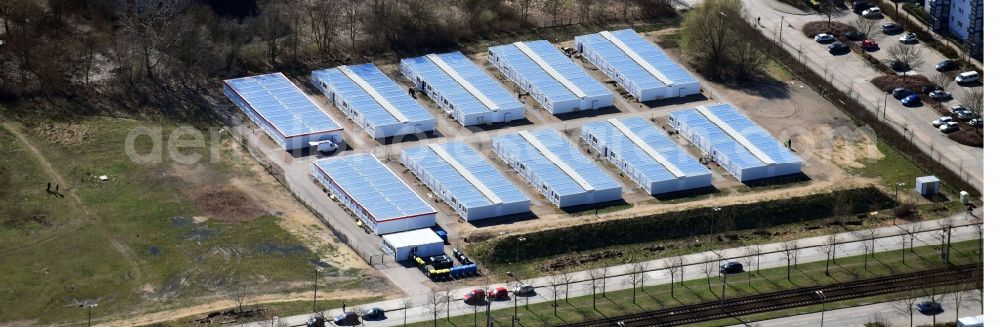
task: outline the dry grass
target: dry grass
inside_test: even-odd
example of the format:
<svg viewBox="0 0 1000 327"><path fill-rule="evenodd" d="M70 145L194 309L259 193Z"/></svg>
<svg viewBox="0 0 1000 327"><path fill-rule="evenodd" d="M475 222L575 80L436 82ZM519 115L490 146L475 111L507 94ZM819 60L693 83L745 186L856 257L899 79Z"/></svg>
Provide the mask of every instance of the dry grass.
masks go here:
<svg viewBox="0 0 1000 327"><path fill-rule="evenodd" d="M978 147L982 148L984 145L984 137L983 130L978 128L968 128L959 130L948 135L949 138L961 144L969 146Z"/></svg>
<svg viewBox="0 0 1000 327"><path fill-rule="evenodd" d="M918 93L924 86L933 85L933 84L927 77L920 75L910 75L906 76L896 75L884 75L872 79L870 82L884 92L891 92L894 88L901 87L905 87Z"/></svg>

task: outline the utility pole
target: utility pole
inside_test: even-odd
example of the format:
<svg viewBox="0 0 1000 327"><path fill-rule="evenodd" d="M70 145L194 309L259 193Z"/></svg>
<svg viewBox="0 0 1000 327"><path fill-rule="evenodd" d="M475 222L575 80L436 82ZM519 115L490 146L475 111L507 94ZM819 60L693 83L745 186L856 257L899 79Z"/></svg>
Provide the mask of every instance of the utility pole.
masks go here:
<svg viewBox="0 0 1000 327"><path fill-rule="evenodd" d="M322 268L318 268L315 268L314 287L312 310L314 313L317 312L317 304L318 282L318 278Z"/></svg>
<svg viewBox="0 0 1000 327"><path fill-rule="evenodd" d="M823 327L824 322L825 318L825 307L826 297L822 290L819 290L815 292L820 298L821 300L821 322L820 327Z"/></svg>

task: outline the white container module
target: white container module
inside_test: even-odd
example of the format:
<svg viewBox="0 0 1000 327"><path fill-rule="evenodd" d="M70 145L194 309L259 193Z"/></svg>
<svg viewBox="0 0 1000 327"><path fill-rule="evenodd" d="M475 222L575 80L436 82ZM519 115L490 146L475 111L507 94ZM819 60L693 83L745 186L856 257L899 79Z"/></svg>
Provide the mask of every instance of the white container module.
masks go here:
<svg viewBox="0 0 1000 327"><path fill-rule="evenodd" d="M388 254L394 257L395 261L404 261L415 255L419 257L426 257L444 254L444 240L429 228L420 229L383 235L382 249Z"/></svg>
<svg viewBox="0 0 1000 327"><path fill-rule="evenodd" d="M940 180L935 176L924 176L916 178L915 187L916 191L923 196L930 196L939 193L940 189Z"/></svg>

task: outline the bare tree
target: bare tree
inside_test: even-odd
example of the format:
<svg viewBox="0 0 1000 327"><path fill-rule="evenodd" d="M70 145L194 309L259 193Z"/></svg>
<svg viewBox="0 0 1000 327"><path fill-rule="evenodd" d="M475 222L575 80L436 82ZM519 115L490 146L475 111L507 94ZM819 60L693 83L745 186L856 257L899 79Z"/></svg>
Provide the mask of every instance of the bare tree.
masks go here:
<svg viewBox="0 0 1000 327"><path fill-rule="evenodd" d="M741 1L735 0L717 0L713 1L704 1L688 13L682 24L684 52L699 58L692 58L692 62L702 62L701 68L706 69L709 75L717 75L724 64L729 47L733 44L732 40L741 37L734 32L745 12Z"/></svg>
<svg viewBox="0 0 1000 327"><path fill-rule="evenodd" d="M521 17L522 24L528 25L529 19L529 14L534 8L536 4L537 0L516 0L516 6L519 13Z"/></svg>
<svg viewBox="0 0 1000 327"><path fill-rule="evenodd" d="M592 306L595 310L596 308L597 289L599 284L603 283L604 276L600 270L596 269L592 269L587 271L590 282L592 289Z"/></svg>
<svg viewBox="0 0 1000 327"><path fill-rule="evenodd" d="M966 89L965 93L962 100L962 104L973 112L978 116L983 117L984 97L983 88L973 88L971 89Z"/></svg>
<svg viewBox="0 0 1000 327"><path fill-rule="evenodd" d="M960 317L960 313L961 305L968 297L967 291L960 287L957 286L952 288L952 292L951 295L953 299L955 308L955 319L956 325Z"/></svg>
<svg viewBox="0 0 1000 327"><path fill-rule="evenodd" d="M684 263L683 262L683 257L678 256L667 259L666 270L670 277L670 285L671 297L674 297L674 293L675 277L680 270L683 270Z"/></svg>
<svg viewBox="0 0 1000 327"><path fill-rule="evenodd" d="M944 298L944 294L939 294L937 287L932 286L921 289L926 298L931 302L940 303L943 298ZM936 320L937 314L933 314L932 317L932 322L931 326L937 326Z"/></svg>
<svg viewBox="0 0 1000 327"><path fill-rule="evenodd" d="M448 300L444 295L439 293L433 290L428 297L428 304L427 308L428 312L432 314L434 322L434 326L437 327L438 323L438 318L440 313L445 310Z"/></svg>
<svg viewBox="0 0 1000 327"><path fill-rule="evenodd" d="M362 1L353 1L347 0L344 9L344 16L348 38L350 42L352 51L357 51L356 43L360 37L365 15Z"/></svg>
<svg viewBox="0 0 1000 327"><path fill-rule="evenodd" d="M566 0L542 0L542 12L548 15L554 25L557 20L559 15L562 11L563 6Z"/></svg>
<svg viewBox="0 0 1000 327"><path fill-rule="evenodd" d="M632 303L635 304L637 296L637 289L640 283L641 277L643 273L644 268L640 265L634 262L630 267L629 275L627 279L623 281L623 285L630 285L632 289Z"/></svg>
<svg viewBox="0 0 1000 327"><path fill-rule="evenodd" d="M791 277L792 263L797 258L798 248L797 241L793 240L782 242L780 249L784 258L786 261L786 279L791 281Z"/></svg>
<svg viewBox="0 0 1000 327"><path fill-rule="evenodd" d="M706 261L699 267L701 268L701 272L705 275L708 287L711 289L711 283L712 277L711 279L712 274L715 269L713 269L713 261Z"/></svg>
<svg viewBox="0 0 1000 327"><path fill-rule="evenodd" d="M564 302L568 303L569 299L568 295L570 292L570 286L574 281L573 276L567 272L563 272L558 275L558 279L560 283L564 286Z"/></svg>
<svg viewBox="0 0 1000 327"><path fill-rule="evenodd" d="M558 316L558 312L557 310L559 305L558 301L560 290L560 280L559 276L555 275L551 275L546 278L552 290L553 299L552 300L551 305L553 309L553 315Z"/></svg>
<svg viewBox="0 0 1000 327"><path fill-rule="evenodd" d="M228 288L228 295L235 303L237 307L237 312L243 313L243 307L246 302L251 285L242 279L242 275L238 273L234 273L230 276Z"/></svg>
<svg viewBox="0 0 1000 327"><path fill-rule="evenodd" d="M866 38L870 38L874 37L879 30L879 20L869 19L859 15L856 19L851 22L851 26L855 28L861 35Z"/></svg>
<svg viewBox="0 0 1000 327"><path fill-rule="evenodd" d="M924 62L923 54L918 46L908 45L901 43L897 43L887 48L887 53L890 59L901 63L908 67L916 67L922 65Z"/></svg>
<svg viewBox="0 0 1000 327"><path fill-rule="evenodd" d="M309 37L318 52L326 56L331 56L338 32L341 28L341 19L343 10L341 1L319 1L308 3L305 7L305 14L308 20L310 32Z"/></svg>
<svg viewBox="0 0 1000 327"><path fill-rule="evenodd" d="M450 321L450 304L455 295L453 290L449 287L446 287L442 295L443 298L445 303L445 307L447 320Z"/></svg>
<svg viewBox="0 0 1000 327"><path fill-rule="evenodd" d="M837 244L835 234L831 234L827 239L827 240L824 244L819 247L821 251L826 254L825 271L825 275L830 277L830 264Z"/></svg>
<svg viewBox="0 0 1000 327"><path fill-rule="evenodd" d="M403 325L406 326L407 324L407 316L408 310L412 305L412 301L410 298L406 298L402 303L403 317Z"/></svg>
<svg viewBox="0 0 1000 327"><path fill-rule="evenodd" d="M946 72L942 72L935 74L931 77L930 81L934 84L946 90L954 83L954 79L955 75L954 73Z"/></svg>
<svg viewBox="0 0 1000 327"><path fill-rule="evenodd" d="M757 272L754 267L759 270L759 258L761 250L759 245L754 245L746 247L745 252L748 271L746 272L747 278L748 286L752 284L752 275Z"/></svg>
<svg viewBox="0 0 1000 327"><path fill-rule="evenodd" d="M897 312L901 314L909 316L910 327L914 327L913 317L915 309L915 306L917 302L917 298L913 291L907 291L905 298L898 301L892 303L892 308Z"/></svg>
<svg viewBox="0 0 1000 327"><path fill-rule="evenodd" d="M941 219L936 222L941 229L937 235L941 243L941 258L946 262L950 262L951 243L951 239L952 231L955 225L955 223L953 219L949 217Z"/></svg>
<svg viewBox="0 0 1000 327"><path fill-rule="evenodd" d="M880 236L880 232L875 226L865 229L865 232L867 239L870 244L871 256L875 258L876 247L876 243Z"/></svg>
<svg viewBox="0 0 1000 327"><path fill-rule="evenodd" d="M834 0L816 0L814 2L818 11L822 14L827 17L828 26L831 22L833 16L840 12L838 4L842 6L843 2Z"/></svg>

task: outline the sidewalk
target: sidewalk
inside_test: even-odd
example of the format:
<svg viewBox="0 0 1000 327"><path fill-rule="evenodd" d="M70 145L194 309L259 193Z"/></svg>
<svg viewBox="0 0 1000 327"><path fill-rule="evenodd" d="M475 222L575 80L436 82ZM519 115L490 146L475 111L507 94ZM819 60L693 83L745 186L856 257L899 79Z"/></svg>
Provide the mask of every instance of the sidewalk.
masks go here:
<svg viewBox="0 0 1000 327"><path fill-rule="evenodd" d="M361 307L380 307L387 311L387 320L366 322L365 326L392 326L402 324L402 309L405 302L410 300L406 315L408 322L424 321L434 319L427 307L429 297L416 298L412 297L371 303ZM748 247L740 247L692 254L681 256L685 263L694 263L716 260L720 258L737 258L745 256ZM647 269L644 278L646 286L668 284L671 276L660 269L667 266L670 258L645 261ZM786 266L785 261L780 252L781 243L772 243L759 246L762 252L759 270ZM629 288L625 282L632 267L626 264L607 268L607 277L605 283L608 292ZM535 285L537 295L531 297L530 302L548 301L550 296L548 276L522 280L522 283ZM461 295L477 287L461 287L453 290L451 313L454 316L473 313L473 307L461 303ZM826 259L826 254L819 247L800 250L798 260L802 263L822 261ZM979 235L975 228L970 226L953 229L952 242L978 239ZM837 257L860 255L864 252L864 247L860 242L841 244L837 249ZM881 238L876 241L876 252L882 252L900 249L901 245L898 237ZM915 240L915 246L941 244L933 232L919 232ZM588 281L570 285L569 297L590 295L591 290ZM801 239L797 241L799 248L826 244L828 236ZM697 265L689 265L684 268L684 281L704 278ZM876 228L878 235L897 235L904 232L905 225ZM280 319L284 323L291 326L303 324L312 314L305 314ZM837 233L838 242L846 242L863 239L865 236L854 233ZM939 228L939 220L913 223L922 230ZM569 274L573 281L590 280L589 270ZM500 309L512 307L513 301L493 302L493 309ZM963 213L952 217L956 223L960 225L968 223ZM342 312L339 308L323 312L328 317L334 317ZM978 208L975 215L982 217L982 208Z"/></svg>

